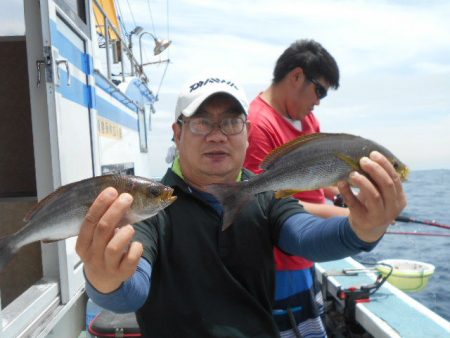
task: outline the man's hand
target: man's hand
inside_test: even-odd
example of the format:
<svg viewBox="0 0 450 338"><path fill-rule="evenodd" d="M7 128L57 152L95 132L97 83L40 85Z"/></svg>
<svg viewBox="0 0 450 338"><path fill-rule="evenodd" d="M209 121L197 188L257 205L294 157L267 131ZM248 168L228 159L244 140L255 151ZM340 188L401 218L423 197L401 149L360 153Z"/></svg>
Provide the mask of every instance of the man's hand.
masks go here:
<svg viewBox="0 0 450 338"><path fill-rule="evenodd" d="M370 158L365 157L360 160L361 167L370 178L370 179L356 172L350 173L349 183L344 182L340 182L338 186L350 211L349 220L352 228L361 240L368 242L373 242L379 239L385 232L387 228L403 210L407 203L400 178L391 164L383 155L378 152L374 151L370 154ZM350 184L359 188L359 192L356 196L350 188Z"/></svg>
<svg viewBox="0 0 450 338"><path fill-rule="evenodd" d="M142 244L137 242L130 243L133 237L135 232L134 228L130 225L118 228L132 203L133 199L131 195L125 193L118 196L118 192L113 188L110 187L101 192L90 208L81 227L76 246L76 251L83 262L86 276L90 283L99 291L103 293L109 293L119 288L124 281L131 277L135 270L142 254L143 250Z"/></svg>

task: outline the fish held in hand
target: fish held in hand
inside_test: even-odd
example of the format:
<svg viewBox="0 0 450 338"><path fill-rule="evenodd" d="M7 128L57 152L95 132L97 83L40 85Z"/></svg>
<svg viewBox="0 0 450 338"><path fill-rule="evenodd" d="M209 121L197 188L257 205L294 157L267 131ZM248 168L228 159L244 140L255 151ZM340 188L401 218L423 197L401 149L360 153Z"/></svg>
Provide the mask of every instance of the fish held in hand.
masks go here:
<svg viewBox="0 0 450 338"><path fill-rule="evenodd" d="M129 175L105 175L87 179L62 186L39 202L28 214L24 219L25 225L14 234L0 238L0 271L20 248L30 243L38 241L51 242L79 235L81 225L88 210L100 192L109 187L114 187L119 193L128 193L133 196L133 202L121 225L132 224L151 217L174 202L177 198L172 195L173 189L153 180Z"/></svg>
<svg viewBox="0 0 450 338"><path fill-rule="evenodd" d="M261 192L273 190L277 198L287 197L298 192L313 190L333 185L340 181L347 180L350 173L354 171L364 174L360 166L359 162L362 157L368 157L372 151L377 151L384 155L391 163L402 180L407 178L409 170L401 161L386 148L370 140L357 136L348 134L316 133L299 137L269 153L260 165L264 172L246 181L230 184L216 184L208 186L207 190L218 198L224 208L223 231L231 224L242 206L251 200L254 195Z"/></svg>

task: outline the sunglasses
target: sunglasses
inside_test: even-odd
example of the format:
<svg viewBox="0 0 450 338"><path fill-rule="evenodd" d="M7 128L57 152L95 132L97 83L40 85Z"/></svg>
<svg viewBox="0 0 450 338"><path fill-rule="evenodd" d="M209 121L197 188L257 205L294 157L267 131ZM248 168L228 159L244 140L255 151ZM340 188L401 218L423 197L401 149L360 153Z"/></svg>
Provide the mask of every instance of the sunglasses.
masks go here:
<svg viewBox="0 0 450 338"><path fill-rule="evenodd" d="M326 97L327 95L327 89L321 84L316 80L308 77L307 79L312 83L315 85L315 91L318 99L320 100Z"/></svg>

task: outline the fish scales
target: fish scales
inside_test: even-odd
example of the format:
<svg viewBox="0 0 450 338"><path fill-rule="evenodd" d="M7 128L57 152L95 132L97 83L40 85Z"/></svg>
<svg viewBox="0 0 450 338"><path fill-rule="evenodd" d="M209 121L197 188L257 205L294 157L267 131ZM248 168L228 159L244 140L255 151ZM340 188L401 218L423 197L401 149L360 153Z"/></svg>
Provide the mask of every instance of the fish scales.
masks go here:
<svg viewBox="0 0 450 338"><path fill-rule="evenodd" d="M314 134L322 137L305 143L289 152L268 165L265 172L259 176L270 176L272 184L269 186L258 185L259 179L255 179L254 185L258 186L258 189L253 189L254 193L270 190L295 189L301 191L312 190L336 184L338 181L346 179L349 173L354 170L360 170L359 163L359 159L364 156L368 156L372 150L376 150L386 155L392 155L389 157L394 157L387 149L371 141L357 136L346 134ZM355 161L351 164L345 161L339 156L344 154Z"/></svg>
<svg viewBox="0 0 450 338"><path fill-rule="evenodd" d="M40 240L47 241L53 241L70 237L77 235L80 227L80 218L84 217L93 201L100 192L109 186L113 186L120 192L125 192L132 193L132 190L126 187L126 180L119 175L101 176L94 180L90 179L81 181L77 184L70 184L60 190L65 191L58 196L51 196L52 203L45 203L33 213L27 227L20 234L21 241L17 244L21 246ZM33 226L33 224L45 224L46 226L41 227L38 232ZM58 229L58 224L65 224L64 228ZM59 194L57 189L55 193Z"/></svg>
<svg viewBox="0 0 450 338"><path fill-rule="evenodd" d="M238 212L255 194L271 190L276 191L276 196L283 197L301 191L313 190L333 185L342 180L347 180L349 175L353 171L358 171L364 174L360 167L359 162L362 157L367 156L373 151L377 151L381 153L390 161L401 178L406 179L409 169L394 155L386 148L370 140L358 136L347 134L316 133L297 138L290 142L272 151L263 161L260 166L265 171L247 181L228 185L224 184L207 186L207 190L218 198L224 207L223 230L229 226Z"/></svg>
<svg viewBox="0 0 450 338"><path fill-rule="evenodd" d="M63 186L44 198L29 213L24 219L25 225L17 233L0 238L0 271L13 255L23 246L36 241L54 241L64 239L78 235L84 217L92 204L101 191L108 187L113 187L120 193L130 193L133 197L133 202L127 214L119 225L132 224L152 216L175 201L176 197L172 195L173 189L153 180L129 175L104 175L83 180Z"/></svg>

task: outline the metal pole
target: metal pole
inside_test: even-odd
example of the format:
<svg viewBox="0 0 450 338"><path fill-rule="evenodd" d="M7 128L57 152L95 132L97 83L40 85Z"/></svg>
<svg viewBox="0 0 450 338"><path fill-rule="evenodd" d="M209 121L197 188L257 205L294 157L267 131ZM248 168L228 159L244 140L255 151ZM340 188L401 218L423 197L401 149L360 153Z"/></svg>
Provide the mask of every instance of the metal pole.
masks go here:
<svg viewBox="0 0 450 338"><path fill-rule="evenodd" d="M109 52L109 46L110 42L109 35L109 24L108 19L107 21L105 17L105 48L106 52L107 68L107 76L108 80L111 80L111 64Z"/></svg>
<svg viewBox="0 0 450 338"><path fill-rule="evenodd" d="M143 63L142 52L142 46L141 44L142 36L146 34L150 35L155 41L155 38L153 34L149 32L142 32L144 33L140 34L139 39L140 57L140 64L142 68Z"/></svg>
<svg viewBox="0 0 450 338"><path fill-rule="evenodd" d="M124 63L123 51L124 53L123 44L121 40L120 43L120 47L122 56L121 59L121 68L122 78L122 82L126 81L125 80L125 76Z"/></svg>
<svg viewBox="0 0 450 338"><path fill-rule="evenodd" d="M140 58L140 64L142 68L142 47L141 43L142 37L145 33L146 32L142 33L139 37L139 42Z"/></svg>
<svg viewBox="0 0 450 338"><path fill-rule="evenodd" d="M130 59L131 67L136 67L138 66L138 62L134 57L131 50L130 50L126 44L126 43L122 43L123 47L123 48L126 52L129 59ZM106 27L106 22L111 22L107 14L101 6L98 0L94 0L94 3L106 19L105 22L105 29ZM121 41L124 42L120 34L114 25L108 25L108 30L111 29ZM142 71L140 75L142 79L146 82L148 82L148 79L145 73L145 72Z"/></svg>
<svg viewBox="0 0 450 338"><path fill-rule="evenodd" d="M128 47L131 53L131 55L133 55L132 52L132 38L133 34L131 33L130 32L129 39L129 43ZM134 66L132 61L130 59L131 67L131 76L134 76L135 72Z"/></svg>
<svg viewBox="0 0 450 338"><path fill-rule="evenodd" d="M170 59L166 59L157 61L149 62L146 63L140 65L142 66L151 65L153 64L168 63L170 62Z"/></svg>

